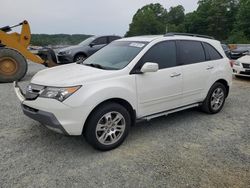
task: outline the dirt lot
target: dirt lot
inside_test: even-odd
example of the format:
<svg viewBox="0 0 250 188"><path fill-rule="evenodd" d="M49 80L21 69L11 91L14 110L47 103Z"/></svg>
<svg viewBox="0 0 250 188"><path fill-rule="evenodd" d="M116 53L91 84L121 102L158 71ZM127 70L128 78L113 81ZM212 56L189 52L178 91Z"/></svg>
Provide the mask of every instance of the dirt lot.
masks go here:
<svg viewBox="0 0 250 188"><path fill-rule="evenodd" d="M222 112L216 115L206 115L195 109L173 114L167 117L158 118L149 122L141 123L131 129L131 133L123 145L117 149L109 152L100 152L93 149L80 137L66 137L52 132L36 122L23 115L18 101L12 88L12 84L0 84L0 154L0 187L172 187L240 187L245 188L250 186L250 79L236 79L229 97ZM36 71L43 68L32 63L29 67L29 73L21 85L26 85Z"/></svg>

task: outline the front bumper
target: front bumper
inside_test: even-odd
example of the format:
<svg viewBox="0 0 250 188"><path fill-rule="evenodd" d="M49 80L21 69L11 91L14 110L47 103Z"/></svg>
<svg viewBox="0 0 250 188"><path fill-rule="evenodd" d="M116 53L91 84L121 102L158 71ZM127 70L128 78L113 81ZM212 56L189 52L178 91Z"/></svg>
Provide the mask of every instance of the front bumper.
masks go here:
<svg viewBox="0 0 250 188"><path fill-rule="evenodd" d="M24 114L32 119L37 121L44 125L48 128L58 133L59 133L63 134L68 135L68 134L57 119L53 113L51 113L40 110L35 109L23 104L21 106Z"/></svg>
<svg viewBox="0 0 250 188"><path fill-rule="evenodd" d="M48 128L56 132L65 134L66 135L81 135L82 133L84 123L88 117L84 114L87 114L86 108L80 107L82 106L76 107L72 107L63 103L53 99L41 98L39 97L34 100L26 100L24 95L19 87L17 83L14 83L15 92L21 102L23 113L27 116L39 122L44 125Z"/></svg>
<svg viewBox="0 0 250 188"><path fill-rule="evenodd" d="M250 77L250 69L246 69L241 66L235 66L234 64L233 69L233 74L237 76L241 76Z"/></svg>
<svg viewBox="0 0 250 188"><path fill-rule="evenodd" d="M57 58L59 62L60 65L60 63L63 64L73 63L73 61L74 61L72 56L70 55L62 55L58 54L57 57Z"/></svg>

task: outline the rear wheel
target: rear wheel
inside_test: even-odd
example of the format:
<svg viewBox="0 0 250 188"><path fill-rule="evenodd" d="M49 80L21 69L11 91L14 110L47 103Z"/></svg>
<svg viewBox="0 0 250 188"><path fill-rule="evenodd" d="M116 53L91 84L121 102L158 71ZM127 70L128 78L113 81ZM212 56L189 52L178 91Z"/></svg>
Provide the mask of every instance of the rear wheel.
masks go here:
<svg viewBox="0 0 250 188"><path fill-rule="evenodd" d="M20 80L24 77L27 71L27 67L28 67L26 60L20 53L15 50L7 48L4 48L0 49L0 82L4 83L9 82Z"/></svg>
<svg viewBox="0 0 250 188"><path fill-rule="evenodd" d="M100 150L104 150L104 151L113 149L117 147L122 144L128 134L130 128L131 122L131 120L129 112L122 106L116 103L106 103L106 104L99 107L92 113L88 121L86 126L87 126L85 133L86 140L95 148Z"/></svg>
<svg viewBox="0 0 250 188"><path fill-rule="evenodd" d="M226 89L224 85L218 82L213 85L208 93L208 94L205 100L202 105L202 110L207 113L211 114L215 114L219 112L220 112L224 105L226 97Z"/></svg>

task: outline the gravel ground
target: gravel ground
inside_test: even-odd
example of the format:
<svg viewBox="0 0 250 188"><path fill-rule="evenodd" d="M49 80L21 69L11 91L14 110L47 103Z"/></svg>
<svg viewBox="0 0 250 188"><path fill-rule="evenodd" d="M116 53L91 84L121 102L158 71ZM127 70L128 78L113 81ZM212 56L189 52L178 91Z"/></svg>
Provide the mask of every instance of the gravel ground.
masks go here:
<svg viewBox="0 0 250 188"><path fill-rule="evenodd" d="M172 187L240 187L245 188L250 186L250 94L250 79L235 79L231 93L222 112L215 115L207 115L193 109L173 114L166 117L158 118L148 122L143 122L132 128L130 134L122 146L117 149L107 152L100 152L93 149L80 137L67 137L50 131L38 123L23 115L19 102L15 95L11 84L0 84L0 130L0 187ZM26 85L34 73L44 67L34 64L30 64L28 74L21 84Z"/></svg>

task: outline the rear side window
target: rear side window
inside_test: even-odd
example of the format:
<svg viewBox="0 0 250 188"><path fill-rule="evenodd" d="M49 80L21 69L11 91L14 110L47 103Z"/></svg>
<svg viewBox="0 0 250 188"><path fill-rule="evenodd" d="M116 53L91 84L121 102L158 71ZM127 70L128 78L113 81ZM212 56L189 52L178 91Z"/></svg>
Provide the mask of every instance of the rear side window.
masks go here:
<svg viewBox="0 0 250 188"><path fill-rule="evenodd" d="M204 50L201 42L195 41L178 41L179 53L179 58L180 64L184 65L197 63L206 61L206 58Z"/></svg>
<svg viewBox="0 0 250 188"><path fill-rule="evenodd" d="M176 45L175 41L163 41L165 42L161 42L155 45L151 48L148 51L143 57L140 62L139 64L142 65L147 62L149 62L158 63L159 67L159 69L161 69L173 67L177 65L176 62Z"/></svg>
<svg viewBox="0 0 250 188"><path fill-rule="evenodd" d="M215 60L222 59L222 57L220 53L213 47L209 44L207 43L203 43L205 49L207 60Z"/></svg>

